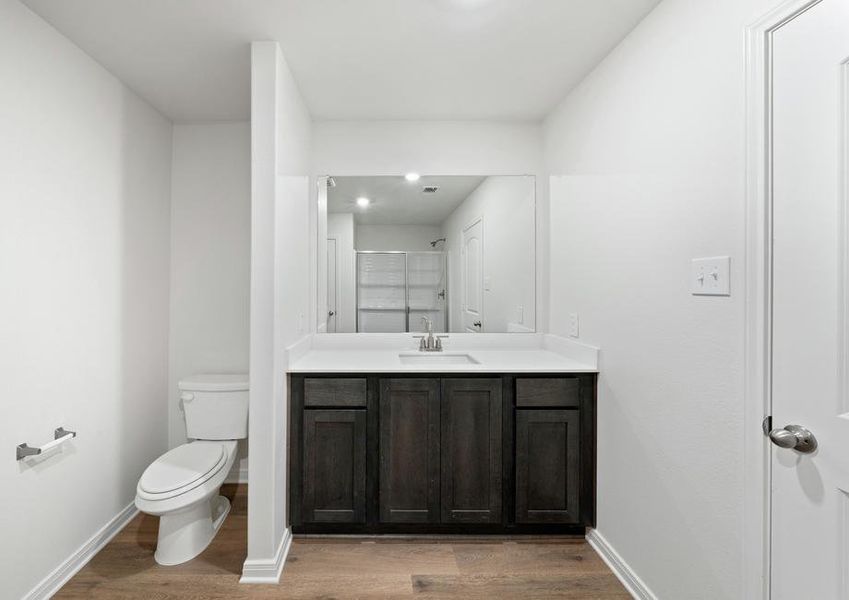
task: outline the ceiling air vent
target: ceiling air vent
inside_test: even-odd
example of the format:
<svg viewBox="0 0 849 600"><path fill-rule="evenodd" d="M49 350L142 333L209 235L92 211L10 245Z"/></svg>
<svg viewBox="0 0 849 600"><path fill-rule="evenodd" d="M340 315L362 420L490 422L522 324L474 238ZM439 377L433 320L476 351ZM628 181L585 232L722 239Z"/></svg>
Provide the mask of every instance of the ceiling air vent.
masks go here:
<svg viewBox="0 0 849 600"><path fill-rule="evenodd" d="M422 188L422 192L426 194L432 194L437 192L439 188L437 187L439 186L425 186Z"/></svg>

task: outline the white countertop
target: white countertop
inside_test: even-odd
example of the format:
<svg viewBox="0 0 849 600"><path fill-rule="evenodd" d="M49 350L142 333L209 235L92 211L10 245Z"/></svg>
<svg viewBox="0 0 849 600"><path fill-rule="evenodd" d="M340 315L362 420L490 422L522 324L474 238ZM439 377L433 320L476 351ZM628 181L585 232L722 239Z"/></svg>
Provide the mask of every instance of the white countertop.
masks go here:
<svg viewBox="0 0 849 600"><path fill-rule="evenodd" d="M293 373L593 373L598 372L598 349L549 334L514 334L453 334L446 341L443 355L468 354L478 364L402 364L400 354L419 355L416 349L417 340L413 339L411 334L321 334L308 337L287 350L288 372ZM433 353L437 361L440 353ZM430 353L419 353L426 357Z"/></svg>

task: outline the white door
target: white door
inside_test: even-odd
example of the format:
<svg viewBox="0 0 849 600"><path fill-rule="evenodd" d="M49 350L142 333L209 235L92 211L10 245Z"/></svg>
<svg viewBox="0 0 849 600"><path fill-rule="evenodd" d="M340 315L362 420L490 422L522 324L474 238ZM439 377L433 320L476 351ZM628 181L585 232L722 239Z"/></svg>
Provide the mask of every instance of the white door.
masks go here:
<svg viewBox="0 0 849 600"><path fill-rule="evenodd" d="M465 332L479 333L483 331L483 230L482 219L478 218L463 230L461 255L462 271L462 304L461 308L463 328Z"/></svg>
<svg viewBox="0 0 849 600"><path fill-rule="evenodd" d="M773 39L773 159L773 260L772 432L771 457L771 599L846 600L849 596L849 399L847 395L846 310L845 216L846 130L849 41L849 1L824 0L775 31ZM778 445L797 443L801 438L783 429L790 424L810 429L819 446L810 454Z"/></svg>
<svg viewBox="0 0 849 600"><path fill-rule="evenodd" d="M336 239L332 238L327 238L327 308L328 312L327 319L327 333L335 333L337 330L337 319L338 315L337 306L337 248Z"/></svg>

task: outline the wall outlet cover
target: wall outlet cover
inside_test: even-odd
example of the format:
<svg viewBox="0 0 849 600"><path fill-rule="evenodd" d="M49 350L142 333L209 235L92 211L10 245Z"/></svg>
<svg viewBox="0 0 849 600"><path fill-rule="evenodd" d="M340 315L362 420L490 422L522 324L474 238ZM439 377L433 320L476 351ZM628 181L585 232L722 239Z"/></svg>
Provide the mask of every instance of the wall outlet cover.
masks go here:
<svg viewBox="0 0 849 600"><path fill-rule="evenodd" d="M569 313L569 336L575 338L579 338L579 318L577 313Z"/></svg>

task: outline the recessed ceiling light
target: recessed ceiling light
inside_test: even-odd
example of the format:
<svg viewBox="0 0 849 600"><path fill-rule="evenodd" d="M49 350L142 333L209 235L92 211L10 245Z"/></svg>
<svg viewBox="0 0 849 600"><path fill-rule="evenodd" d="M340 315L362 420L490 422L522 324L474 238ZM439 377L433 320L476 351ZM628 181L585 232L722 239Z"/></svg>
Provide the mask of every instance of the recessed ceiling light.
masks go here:
<svg viewBox="0 0 849 600"><path fill-rule="evenodd" d="M357 205L361 207L365 207L369 206L370 202L370 199L366 197L358 197L356 200Z"/></svg>
<svg viewBox="0 0 849 600"><path fill-rule="evenodd" d="M410 172L405 175L405 179L410 182L415 182L419 180L421 176L417 173Z"/></svg>

